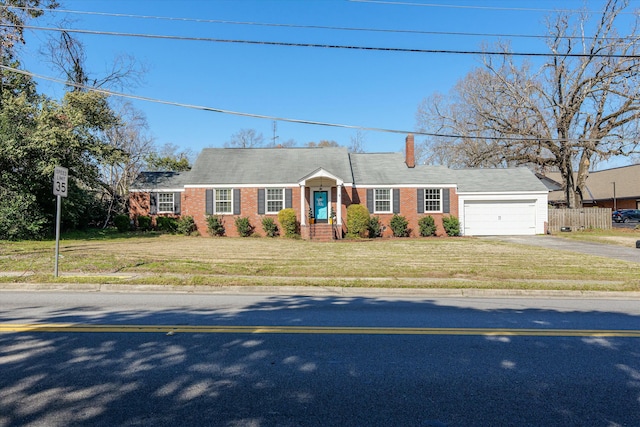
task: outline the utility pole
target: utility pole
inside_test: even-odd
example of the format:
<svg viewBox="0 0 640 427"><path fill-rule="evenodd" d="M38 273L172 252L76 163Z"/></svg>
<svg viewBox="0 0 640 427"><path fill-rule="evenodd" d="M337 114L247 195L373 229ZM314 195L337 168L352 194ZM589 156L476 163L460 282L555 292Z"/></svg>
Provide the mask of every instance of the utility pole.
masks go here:
<svg viewBox="0 0 640 427"><path fill-rule="evenodd" d="M277 122L275 121L273 121L273 129L272 146L275 147L276 147L276 140L278 139L277 132Z"/></svg>

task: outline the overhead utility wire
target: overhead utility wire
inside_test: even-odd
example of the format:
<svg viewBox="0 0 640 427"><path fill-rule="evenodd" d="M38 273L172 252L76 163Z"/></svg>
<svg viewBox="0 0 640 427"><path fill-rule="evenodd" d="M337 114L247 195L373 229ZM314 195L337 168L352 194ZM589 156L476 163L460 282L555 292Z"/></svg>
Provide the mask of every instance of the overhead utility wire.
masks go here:
<svg viewBox="0 0 640 427"><path fill-rule="evenodd" d="M227 43L272 46L336 49L414 53L449 54L487 55L494 56L562 57L580 58L584 57L621 58L640 58L640 55L605 54L581 53L540 53L489 51L457 50L405 48L361 46L326 44L269 41L213 38L205 37L182 36L116 32L104 31L31 26L22 26L22 28L34 30L61 32L94 35L103 35L123 37L132 37L167 40L194 41L221 43ZM8 27L16 27L13 25L0 25Z"/></svg>
<svg viewBox="0 0 640 427"><path fill-rule="evenodd" d="M39 79L50 81L57 83L107 95L160 104L225 114L276 121L313 125L370 131L405 134L411 133L428 136L440 136L445 137L446 135L418 132L403 130L378 128L334 123L281 117L249 113L228 110L206 106L182 103L141 96L108 90L71 82L22 70L4 65L0 65L1 69ZM451 134L450 137L455 137Z"/></svg>
<svg viewBox="0 0 640 427"><path fill-rule="evenodd" d="M100 12L52 9L48 11L62 13L125 18L163 20L184 22L207 23L254 26L306 29L315 29L341 31L393 33L402 34L435 35L477 37L531 38L532 39L549 39L555 36L543 35L496 33L475 33L443 31L409 30L411 29L380 29L361 27L350 27L273 23L266 23L247 21L215 20L211 19L191 18L127 14ZM40 10L35 8L7 6L0 6L0 8L10 9L31 10ZM603 40L627 40L627 37L604 37ZM582 39L582 36L567 36L566 39Z"/></svg>
<svg viewBox="0 0 640 427"><path fill-rule="evenodd" d="M509 11L536 12L543 12L547 13L552 12L557 12L572 13L579 12L598 13L599 11L584 10L578 9L552 9L530 8L508 7L485 6L463 5L440 4L430 3L420 3L399 1L379 0L346 0L355 3L366 3L387 5L410 6L422 7L441 8L464 9L486 10ZM633 15L636 14L633 12L621 12L621 13Z"/></svg>
<svg viewBox="0 0 640 427"><path fill-rule="evenodd" d="M451 138L458 138L492 140L531 141L538 141L540 138L512 137L494 137L470 136L450 134L445 134L416 131L370 127L300 119L289 118L234 111L212 107L199 105L189 104L130 94L92 87L30 72L7 66L0 65L0 69L32 77L82 89L106 95L147 102L211 112L253 118L292 123L349 129L399 134L412 134L424 136ZM554 139L557 141L580 141L587 142L591 139Z"/></svg>
<svg viewBox="0 0 640 427"><path fill-rule="evenodd" d="M435 8L466 9L505 11L542 12L542 13L559 12L569 13L584 12L598 12L598 11L579 9L554 9L532 8L503 7L493 6L454 5L448 4L423 3L392 1L370 0L347 0L348 2L357 3L366 3L390 5L427 7ZM161 19L181 21L213 23L220 21L200 18L164 17L165 16L143 15L128 14L122 13L85 11L61 9L47 9L48 12L76 14L97 15L102 16L127 17L153 19ZM8 5L0 7L27 10L34 10L41 11L41 8L13 6ZM627 14L635 14L632 12L627 12Z"/></svg>

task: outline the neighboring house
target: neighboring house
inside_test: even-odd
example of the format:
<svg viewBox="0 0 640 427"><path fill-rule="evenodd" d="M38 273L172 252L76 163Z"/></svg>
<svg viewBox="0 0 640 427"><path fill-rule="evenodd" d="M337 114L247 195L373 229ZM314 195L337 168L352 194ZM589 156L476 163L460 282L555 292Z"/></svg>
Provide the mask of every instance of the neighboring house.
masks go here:
<svg viewBox="0 0 640 427"><path fill-rule="evenodd" d="M438 235L445 235L442 220L445 215L458 216L463 236L542 234L546 232L548 190L532 172L525 168L503 169L475 169L453 170L442 166L415 165L413 134L406 137L406 153L350 153L343 147L309 148L261 148L257 149L207 148L201 152L191 171L176 173L142 173L130 190L130 215L134 218L139 215L191 215L201 233L207 235L207 215L217 215L223 218L227 236L237 236L233 219L247 216L257 232L261 232L262 217L269 216L277 220L277 213L284 208L293 208L299 221L302 238L315 238L323 228L332 230L335 238L341 238L346 231L346 208L352 204L364 204L373 216L379 217L385 236L391 236L390 221L395 213L407 218L413 236L419 236L418 219L429 214L435 219ZM308 212L313 212L315 223L310 225Z"/></svg>
<svg viewBox="0 0 640 427"><path fill-rule="evenodd" d="M598 171L589 172L586 182L586 191L583 195L583 207L596 207L616 209L640 209L640 164L639 164ZM565 197L562 187L562 179L559 172L545 173L544 180L550 190L549 199L550 205L565 206Z"/></svg>

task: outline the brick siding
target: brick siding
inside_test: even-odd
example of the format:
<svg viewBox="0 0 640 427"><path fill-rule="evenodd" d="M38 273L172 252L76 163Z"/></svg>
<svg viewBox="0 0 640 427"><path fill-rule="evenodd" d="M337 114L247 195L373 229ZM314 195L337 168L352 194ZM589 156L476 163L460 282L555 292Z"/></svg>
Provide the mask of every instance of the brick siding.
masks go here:
<svg viewBox="0 0 640 427"><path fill-rule="evenodd" d="M458 197L455 189L451 188L450 189L444 188L443 191L449 191L450 203L450 213L418 213L417 206L417 188L400 188L400 210L399 215L404 216L408 223L408 227L411 232L410 237L419 237L420 231L418 222L421 217L428 216L433 216L437 230L435 235L440 236L447 236L443 224L443 217L451 215L458 217L459 208L458 207ZM394 214L392 213L380 213L370 212L371 216L377 216L381 224L383 237L392 237L393 233L390 224ZM356 189L358 199L363 201L360 203L366 206L366 189Z"/></svg>
<svg viewBox="0 0 640 427"><path fill-rule="evenodd" d="M279 223L277 214L258 214L258 192L259 188L240 188L240 215L234 215L230 214L218 215L222 220L225 230L225 235L231 237L239 237L235 224L236 217L248 217L250 223L254 228L254 232L258 235L265 235L262 225L262 219L265 217L272 217L281 231L282 229ZM208 236L208 229L206 209L206 188L187 188L184 193L182 201L182 215L192 216L199 232L204 236ZM299 204L300 196L300 187L292 189L292 207L296 213L296 218L300 219L300 208Z"/></svg>
<svg viewBox="0 0 640 427"><path fill-rule="evenodd" d="M437 235L442 236L446 235L442 222L443 217L449 215L459 216L458 197L455 189L443 189L449 191L450 207L450 213L432 213L418 214L417 209L417 188L400 188L400 214L406 218L412 237L419 237L418 219L429 214L434 218L437 229ZM277 214L258 215L258 188L240 188L241 201L240 215L220 215L225 229L225 235L231 237L239 237L235 225L235 218L240 217L248 217L251 224L255 229L256 234L263 235L262 222L263 217L272 217L281 230ZM187 188L181 194L181 216L192 216L200 234L208 237L208 230L206 208L206 188ZM344 186L342 194L342 232L346 233L347 207L352 204L358 203L366 206L366 189ZM149 215L150 198L149 193L139 192L132 192L129 199L130 207L130 216L134 218L140 215ZM392 237L392 232L389 224L394 214L379 214L371 212L371 216L378 216L383 228L383 237ZM300 187L292 187L292 205L299 223L301 218L300 199ZM310 188L305 186L305 202L302 214L306 216L309 210ZM331 192L331 208L337 210L337 187L332 187ZM308 230L303 230L303 237L309 238Z"/></svg>

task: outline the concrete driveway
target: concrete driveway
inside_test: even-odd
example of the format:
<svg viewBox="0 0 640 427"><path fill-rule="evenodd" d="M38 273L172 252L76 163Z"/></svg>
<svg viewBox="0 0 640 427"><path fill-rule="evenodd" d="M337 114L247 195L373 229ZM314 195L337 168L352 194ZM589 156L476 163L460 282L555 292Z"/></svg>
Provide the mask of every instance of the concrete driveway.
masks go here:
<svg viewBox="0 0 640 427"><path fill-rule="evenodd" d="M631 262L640 263L640 249L632 248L610 244L605 244L586 242L580 242L558 237L546 235L538 235L534 236L489 236L484 238L520 244L544 247L552 249L563 250L623 260Z"/></svg>

